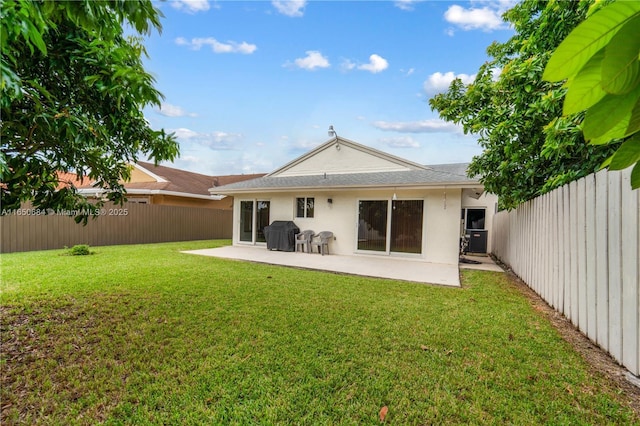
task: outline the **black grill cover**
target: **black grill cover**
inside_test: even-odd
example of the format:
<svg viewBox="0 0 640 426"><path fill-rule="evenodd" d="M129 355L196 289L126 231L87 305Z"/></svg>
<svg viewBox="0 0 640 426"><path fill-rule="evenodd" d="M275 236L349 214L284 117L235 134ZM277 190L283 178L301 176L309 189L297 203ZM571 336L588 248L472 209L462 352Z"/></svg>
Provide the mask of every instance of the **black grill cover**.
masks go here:
<svg viewBox="0 0 640 426"><path fill-rule="evenodd" d="M264 232L267 244L267 248L270 250L277 250L289 252L295 251L295 235L300 232L299 228L291 221L275 221L264 228Z"/></svg>

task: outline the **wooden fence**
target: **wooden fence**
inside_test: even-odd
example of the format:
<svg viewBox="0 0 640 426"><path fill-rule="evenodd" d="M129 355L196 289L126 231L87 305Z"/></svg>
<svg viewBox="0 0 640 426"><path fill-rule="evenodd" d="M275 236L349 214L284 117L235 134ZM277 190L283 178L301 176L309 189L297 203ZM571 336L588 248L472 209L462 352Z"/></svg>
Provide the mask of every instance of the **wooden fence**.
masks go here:
<svg viewBox="0 0 640 426"><path fill-rule="evenodd" d="M501 212L494 217L493 251L496 256L511 267L514 272L553 307L564 315L582 332L635 375L640 375L640 269L638 265L640 256L640 191L630 189L630 169L620 172L602 171L573 182L528 202L509 212Z"/></svg>
<svg viewBox="0 0 640 426"><path fill-rule="evenodd" d="M147 243L226 238L232 238L232 211L202 208L126 203L122 206L106 205L95 220L90 218L87 226L77 225L73 219L74 212L64 211L46 215L35 209L27 208L17 210L8 215L0 216L0 252L4 253L37 250L58 249L79 244L87 244L94 246Z"/></svg>

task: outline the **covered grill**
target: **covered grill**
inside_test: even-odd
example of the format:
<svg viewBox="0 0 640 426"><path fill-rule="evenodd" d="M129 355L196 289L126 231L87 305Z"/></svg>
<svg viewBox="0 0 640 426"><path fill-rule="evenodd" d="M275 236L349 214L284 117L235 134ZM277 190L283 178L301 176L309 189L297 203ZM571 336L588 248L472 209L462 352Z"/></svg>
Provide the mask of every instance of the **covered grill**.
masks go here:
<svg viewBox="0 0 640 426"><path fill-rule="evenodd" d="M275 221L264 228L264 232L268 250L277 250L289 252L295 251L295 235L300 232L300 230L293 221Z"/></svg>

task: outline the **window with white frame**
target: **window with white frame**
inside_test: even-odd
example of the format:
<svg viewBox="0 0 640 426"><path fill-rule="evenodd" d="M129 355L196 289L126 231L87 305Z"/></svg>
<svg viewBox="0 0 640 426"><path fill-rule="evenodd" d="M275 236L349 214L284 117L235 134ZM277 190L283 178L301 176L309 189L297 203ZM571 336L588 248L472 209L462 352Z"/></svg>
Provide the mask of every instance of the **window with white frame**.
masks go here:
<svg viewBox="0 0 640 426"><path fill-rule="evenodd" d="M314 197L297 197L296 200L296 218L314 218Z"/></svg>

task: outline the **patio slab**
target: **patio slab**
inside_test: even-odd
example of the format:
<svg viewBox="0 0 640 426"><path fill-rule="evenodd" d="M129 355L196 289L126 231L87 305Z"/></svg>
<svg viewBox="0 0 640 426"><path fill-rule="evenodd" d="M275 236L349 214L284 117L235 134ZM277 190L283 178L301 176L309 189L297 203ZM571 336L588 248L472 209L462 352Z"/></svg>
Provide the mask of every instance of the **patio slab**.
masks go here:
<svg viewBox="0 0 640 426"><path fill-rule="evenodd" d="M466 269L481 270L499 272L504 272L504 270L494 262L492 258L486 255L482 256L478 255L465 255L464 258L480 263L476 264L459 262L461 263L459 265L460 269Z"/></svg>
<svg viewBox="0 0 640 426"><path fill-rule="evenodd" d="M298 252L269 251L264 247L256 247L226 246L217 248L186 251L184 253L247 261L334 272L373 277L450 286L460 286L459 273L457 265L429 263L417 259L362 255L353 256L341 255L323 255Z"/></svg>

